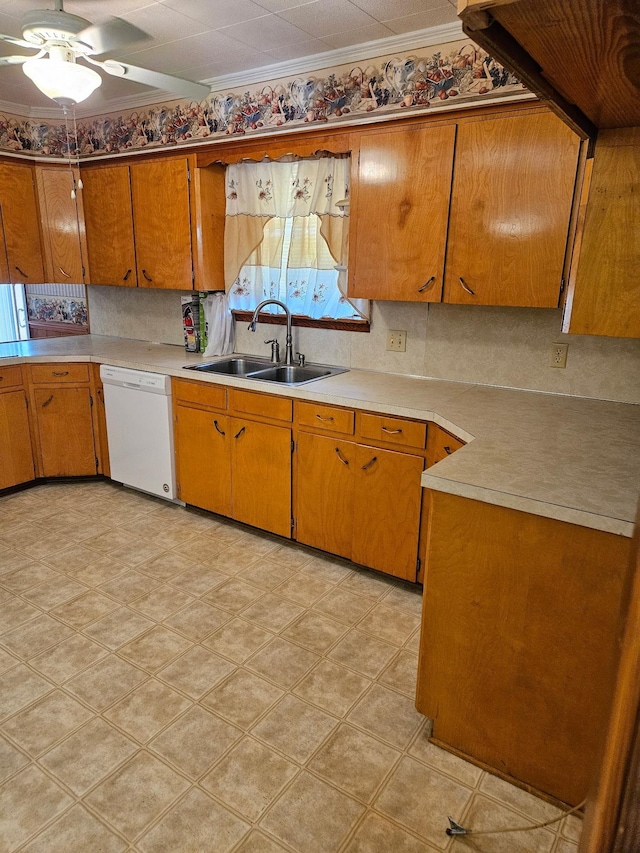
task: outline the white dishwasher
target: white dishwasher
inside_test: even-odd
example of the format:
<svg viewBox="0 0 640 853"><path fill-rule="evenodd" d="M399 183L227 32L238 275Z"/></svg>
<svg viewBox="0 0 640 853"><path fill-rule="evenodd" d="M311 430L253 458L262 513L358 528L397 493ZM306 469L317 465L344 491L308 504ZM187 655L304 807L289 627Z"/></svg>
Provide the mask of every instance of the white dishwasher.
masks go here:
<svg viewBox="0 0 640 853"><path fill-rule="evenodd" d="M171 379L166 375L102 364L100 371L104 391L111 478L124 484L170 500L175 500L177 495L175 471L171 402Z"/></svg>

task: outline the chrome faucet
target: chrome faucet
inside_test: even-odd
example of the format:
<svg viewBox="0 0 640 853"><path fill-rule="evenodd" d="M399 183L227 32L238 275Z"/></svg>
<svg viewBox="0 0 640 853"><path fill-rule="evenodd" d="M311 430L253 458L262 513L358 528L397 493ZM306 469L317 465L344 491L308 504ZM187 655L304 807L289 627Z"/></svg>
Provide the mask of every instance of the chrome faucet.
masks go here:
<svg viewBox="0 0 640 853"><path fill-rule="evenodd" d="M269 304L274 304L279 306L285 311L287 320L286 333L285 358L285 365L293 365L292 336L292 317L290 309L281 301L274 299L267 299L258 304L255 310L251 321L248 327L249 331L255 332L258 319L259 313L263 307Z"/></svg>

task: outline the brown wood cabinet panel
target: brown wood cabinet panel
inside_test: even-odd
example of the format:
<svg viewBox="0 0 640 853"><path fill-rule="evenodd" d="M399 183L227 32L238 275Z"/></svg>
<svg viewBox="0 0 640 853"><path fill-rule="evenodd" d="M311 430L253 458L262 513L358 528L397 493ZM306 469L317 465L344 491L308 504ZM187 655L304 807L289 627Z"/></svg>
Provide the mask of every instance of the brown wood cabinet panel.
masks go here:
<svg viewBox="0 0 640 853"><path fill-rule="evenodd" d="M444 295L444 302L467 304L542 307L556 307L559 302L569 224L579 153L579 138L551 113L532 113L461 123L458 128L448 241Z"/></svg>
<svg viewBox="0 0 640 853"><path fill-rule="evenodd" d="M42 477L95 475L97 471L97 460L94 441L91 392L89 388L67 387L52 387L32 389L33 415L37 423L38 444Z"/></svg>
<svg viewBox="0 0 640 853"><path fill-rule="evenodd" d="M421 458L393 451L358 445L354 461L359 483L355 491L352 560L362 564L411 581L415 581L417 572L418 544L422 490L420 480L425 461Z"/></svg>
<svg viewBox="0 0 640 853"><path fill-rule="evenodd" d="M300 542L346 558L351 557L354 522L354 500L356 444L331 437L300 433L297 442L296 491L296 539Z"/></svg>
<svg viewBox="0 0 640 853"><path fill-rule="evenodd" d="M214 408L223 409L227 409L227 387L201 382L186 381L180 380L174 378L172 382L173 394L175 399L181 401Z"/></svg>
<svg viewBox="0 0 640 853"><path fill-rule="evenodd" d="M6 251L7 275L3 275L2 282L34 284L44 282L44 270L39 219L35 189L33 167L21 164L0 163L0 210ZM0 260L4 253L0 252Z"/></svg>
<svg viewBox="0 0 640 853"><path fill-rule="evenodd" d="M608 715L618 656L618 623L632 540L608 533L433 491L416 702L419 711L435 718L433 737L440 743L485 764L498 772L575 806L587 793L594 773Z"/></svg>
<svg viewBox="0 0 640 853"><path fill-rule="evenodd" d="M362 413L358 415L359 425L359 436L364 439L388 442L411 448L424 449L427 429L426 424L388 416Z"/></svg>
<svg viewBox="0 0 640 853"><path fill-rule="evenodd" d="M426 461L428 467L435 464L453 453L465 445L465 442L455 437L437 425L435 424L430 424L428 429Z"/></svg>
<svg viewBox="0 0 640 853"><path fill-rule="evenodd" d="M229 392L229 407L235 412L290 422L293 416L293 402L290 398L286 398L265 394L251 392L231 388Z"/></svg>
<svg viewBox="0 0 640 853"><path fill-rule="evenodd" d="M23 389L0 394L0 490L35 479L35 472L32 451L26 393Z"/></svg>
<svg viewBox="0 0 640 853"><path fill-rule="evenodd" d="M177 404L175 411L175 438L178 491L179 498L189 504L226 516L231 516L231 463L230 458L231 420L228 416Z"/></svg>
<svg viewBox="0 0 640 853"><path fill-rule="evenodd" d="M640 128L625 128L618 130L601 131L597 140L583 232L577 238L578 251L572 269L568 302L569 325L564 331L579 334L640 338L640 204L637 197L640 184Z"/></svg>
<svg viewBox="0 0 640 853"><path fill-rule="evenodd" d="M189 181L188 161L186 157L167 159L157 159L142 163L133 163L130 167L134 217L138 286L143 287L191 290L193 285Z"/></svg>
<svg viewBox="0 0 640 853"><path fill-rule="evenodd" d="M84 222L78 208L78 199L71 198L71 192L75 188L76 178L69 168L38 166L36 170L45 257L45 272L47 281L58 283L84 283L85 266L83 258Z"/></svg>
<svg viewBox="0 0 640 853"><path fill-rule="evenodd" d="M22 371L19 365L13 366L0 366L0 390L13 386L22 385Z"/></svg>
<svg viewBox="0 0 640 853"><path fill-rule="evenodd" d="M104 167L84 167L81 172L83 183L83 198L87 245L91 275L91 285L115 285L135 287L137 283L129 165Z"/></svg>
<svg viewBox="0 0 640 853"><path fill-rule="evenodd" d="M315 430L323 430L342 433L346 435L354 435L355 411L331 406L324 406L319 404L296 401L295 408L297 422L299 426L311 428Z"/></svg>
<svg viewBox="0 0 640 853"><path fill-rule="evenodd" d="M369 132L361 137L356 187L353 194L349 266L349 296L381 300L440 301L441 297L456 126L447 125L404 127Z"/></svg>
<svg viewBox="0 0 640 853"><path fill-rule="evenodd" d="M232 486L232 514L235 519L285 537L291 538L291 432L289 428L270 425L232 417L230 421L231 435Z"/></svg>
<svg viewBox="0 0 640 853"><path fill-rule="evenodd" d="M30 379L33 384L41 384L82 383L89 382L90 376L90 365L87 363L57 363L53 364L33 364L29 365L29 371Z"/></svg>

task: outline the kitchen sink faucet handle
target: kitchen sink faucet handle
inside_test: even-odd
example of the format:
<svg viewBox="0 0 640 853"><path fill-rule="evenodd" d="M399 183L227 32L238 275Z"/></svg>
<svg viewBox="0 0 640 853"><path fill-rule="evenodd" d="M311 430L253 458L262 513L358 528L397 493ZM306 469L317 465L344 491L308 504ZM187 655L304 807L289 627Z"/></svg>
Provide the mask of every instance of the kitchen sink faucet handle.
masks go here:
<svg viewBox="0 0 640 853"><path fill-rule="evenodd" d="M280 362L279 347L279 343L277 339L272 339L268 340L265 340L265 344L271 344L271 362L277 364Z"/></svg>
<svg viewBox="0 0 640 853"><path fill-rule="evenodd" d="M302 367L303 366L305 365L305 355L299 352L295 352L298 360L298 365Z"/></svg>

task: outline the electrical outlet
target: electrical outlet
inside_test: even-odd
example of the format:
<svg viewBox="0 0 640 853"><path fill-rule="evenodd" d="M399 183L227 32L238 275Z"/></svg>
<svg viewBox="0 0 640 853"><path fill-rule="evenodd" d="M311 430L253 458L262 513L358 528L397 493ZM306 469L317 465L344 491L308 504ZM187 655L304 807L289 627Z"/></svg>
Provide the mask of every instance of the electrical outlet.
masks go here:
<svg viewBox="0 0 640 853"><path fill-rule="evenodd" d="M386 347L387 351L402 352L406 352L406 331L400 330L389 330L387 338L387 343Z"/></svg>
<svg viewBox="0 0 640 853"><path fill-rule="evenodd" d="M566 368L567 355L568 351L568 344L554 343L551 348L549 359L549 366L555 368Z"/></svg>

